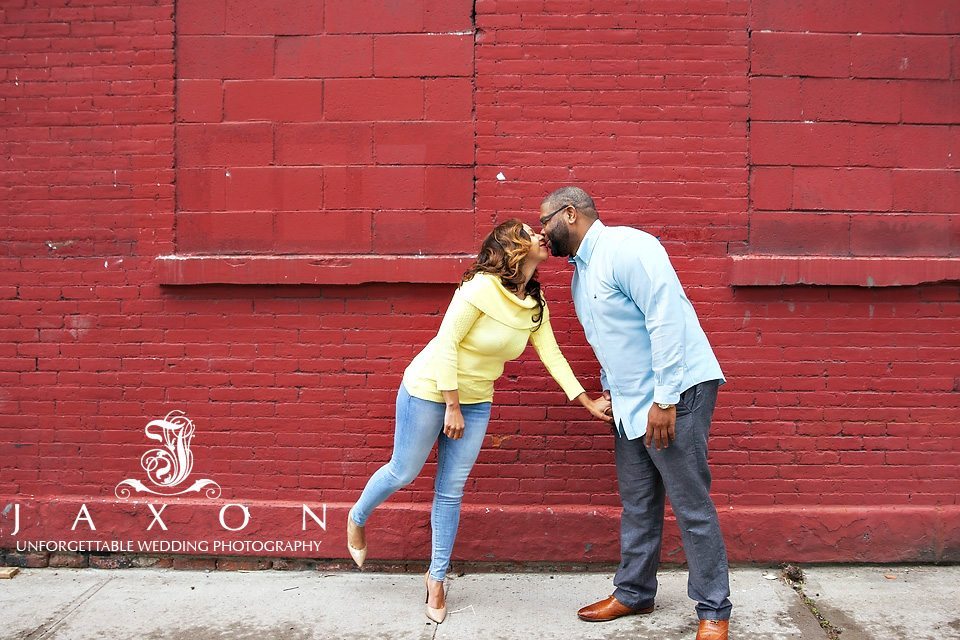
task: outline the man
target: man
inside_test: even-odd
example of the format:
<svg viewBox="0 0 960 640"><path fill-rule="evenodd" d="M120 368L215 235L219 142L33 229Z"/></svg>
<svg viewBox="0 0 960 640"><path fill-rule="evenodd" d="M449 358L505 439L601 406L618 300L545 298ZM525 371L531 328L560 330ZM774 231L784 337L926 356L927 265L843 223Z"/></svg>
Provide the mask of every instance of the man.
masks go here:
<svg viewBox="0 0 960 640"><path fill-rule="evenodd" d="M715 508L709 494L711 477L707 461L707 439L719 385L725 380L706 336L661 243L650 234L628 227L606 227L600 220L593 199L579 187L563 187L546 196L540 207L540 223L554 256L567 256L575 267L571 289L577 315L600 364L604 395L611 400L615 424L615 455L619 490L623 508L621 526L621 561L614 579L615 592L609 597L579 610L578 615L584 621L608 621L627 615L652 613L657 587L656 574L660 558L665 496L669 497L680 528L689 568L688 591L700 620L697 640L727 640L730 610L727 556Z"/></svg>

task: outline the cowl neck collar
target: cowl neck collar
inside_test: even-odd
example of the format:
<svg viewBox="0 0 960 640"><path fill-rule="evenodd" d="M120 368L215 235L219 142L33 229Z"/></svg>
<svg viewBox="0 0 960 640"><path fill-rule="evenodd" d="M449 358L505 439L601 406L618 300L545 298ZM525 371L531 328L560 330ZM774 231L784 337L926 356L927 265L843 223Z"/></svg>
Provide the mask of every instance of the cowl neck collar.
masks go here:
<svg viewBox="0 0 960 640"><path fill-rule="evenodd" d="M499 277L484 273L478 273L471 279L460 286L459 292L466 300L485 314L506 325L516 329L531 330L538 324L532 319L537 311L537 301L529 295L522 299L515 295L504 286Z"/></svg>

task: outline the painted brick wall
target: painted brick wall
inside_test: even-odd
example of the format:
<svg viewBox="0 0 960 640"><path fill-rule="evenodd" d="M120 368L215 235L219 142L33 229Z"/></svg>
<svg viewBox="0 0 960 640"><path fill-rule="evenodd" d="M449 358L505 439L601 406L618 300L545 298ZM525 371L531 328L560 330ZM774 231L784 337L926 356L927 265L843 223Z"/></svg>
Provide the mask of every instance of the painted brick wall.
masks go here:
<svg viewBox="0 0 960 640"><path fill-rule="evenodd" d="M827 10L824 3L756 0L751 17L751 183L750 252L868 256L956 256L960 250L960 219L956 215L960 192L957 150L960 146L960 69L952 62L960 23L954 2L844 2L839 11Z"/></svg>
<svg viewBox="0 0 960 640"><path fill-rule="evenodd" d="M354 2L346 13L301 2L201 3L11 0L0 6L3 119L0 135L0 422L0 548L13 548L10 504L21 503L21 539L94 538L85 526L69 531L81 504L87 505L102 537L145 539L300 537L300 504L328 504L331 526L321 538L324 557L343 558L342 518L369 474L390 456L392 401L404 366L436 330L453 285L275 286L160 286L153 259L180 251L299 251L320 242L357 240L342 227L306 226L286 244L252 245L255 213L274 232L281 213L329 219L330 177L377 181L380 175L470 164L475 216L468 201L423 213L417 200L396 208L355 183L340 182L335 219L373 220L382 213L411 223L382 237L392 252L413 251L418 230L433 248L516 214L532 221L542 195L561 184L580 183L594 194L606 222L638 226L662 237L727 373L711 437L714 489L732 556L736 561L957 559L960 539L957 331L960 298L955 282L906 287L729 287L729 257L751 247L754 214L795 213L796 202L759 206L758 167L802 177L807 169L848 171L853 147L838 155L828 134L819 150L802 139L807 126L830 127L870 143L930 127L944 135L914 137L908 156L880 149L879 162L853 168L893 181L898 172L956 181L954 110L959 47L955 4L892 2L897 9L870 11L851 0L826 13L819 2L778 3L741 0L479 0L451 26L434 27L419 2ZM490 433L468 488L456 560L609 561L617 557L617 504L610 433L564 399L531 352L508 366L498 391ZM216 479L222 498L163 500L169 532L145 531L152 517L144 504L114 498L117 482L141 474L145 423L176 408L196 422L194 477ZM445 30L472 32L475 73L468 77L442 69L445 96L474 93L469 119L461 98L436 108L452 110L448 122L473 122L475 165L458 145L401 150L429 117L428 84L416 62L456 57L426 44ZM900 78L887 56L863 55L886 76L823 78L804 67L829 63L820 36L852 41L857 30L903 47L933 41L949 52L949 77L939 56L926 57L937 78ZM375 517L376 559L424 558L433 460L423 475ZM563 349L588 388L597 388L597 369L568 302L569 265L556 259L541 269ZM815 208L817 215L922 214L923 221L951 217L957 197L930 188L947 206L876 210L849 190L837 211ZM393 87L396 82L424 86L424 100L402 117L371 92L369 104L355 102L366 86ZM778 105L790 86L799 85L801 104L822 79L850 98L819 100L814 125L800 124L795 104ZM758 166L755 119L793 133L778 155ZM241 534L223 532L216 515L227 500L249 506L252 525ZM225 213L243 215L220 227L200 225L184 246L183 219ZM876 80L902 97L896 103L861 95ZM676 528L670 525L663 557L681 559ZM766 20L774 48L764 55L757 20ZM760 55L788 69L757 75ZM381 253L373 225L362 250ZM218 173L243 169L229 191ZM813 51L790 43L812 30ZM838 103L861 111L834 113Z"/></svg>
<svg viewBox="0 0 960 640"><path fill-rule="evenodd" d="M0 199L3 203L0 224L0 417L3 467L0 493L21 495L94 494L128 437L120 427L149 403L163 401L164 390L148 378L163 370L164 331L159 322L165 303L150 286L153 256L169 248L173 204L173 8L169 2L40 2L11 0L0 5L0 32L2 36L2 125L0 129Z"/></svg>
<svg viewBox="0 0 960 640"><path fill-rule="evenodd" d="M476 245L473 205L473 120L472 107L473 35L470 2L441 0L411 3L236 0L179 0L177 27L177 249L179 253L352 254L463 253Z"/></svg>

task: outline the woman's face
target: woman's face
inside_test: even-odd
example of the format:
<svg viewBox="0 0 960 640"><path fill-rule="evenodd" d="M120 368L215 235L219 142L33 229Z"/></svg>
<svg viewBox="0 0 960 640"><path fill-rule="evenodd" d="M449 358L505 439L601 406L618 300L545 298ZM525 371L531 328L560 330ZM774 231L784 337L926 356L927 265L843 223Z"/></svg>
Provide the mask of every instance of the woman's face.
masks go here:
<svg viewBox="0 0 960 640"><path fill-rule="evenodd" d="M530 239L532 246L523 262L534 261L534 265L546 260L550 256L545 237L537 233L528 225L524 223L523 229Z"/></svg>

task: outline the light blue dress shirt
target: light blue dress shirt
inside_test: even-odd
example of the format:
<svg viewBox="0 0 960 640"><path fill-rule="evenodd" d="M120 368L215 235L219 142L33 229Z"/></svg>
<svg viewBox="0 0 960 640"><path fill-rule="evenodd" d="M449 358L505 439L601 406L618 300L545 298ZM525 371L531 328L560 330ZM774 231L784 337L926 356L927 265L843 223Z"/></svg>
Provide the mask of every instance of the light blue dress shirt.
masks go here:
<svg viewBox="0 0 960 640"><path fill-rule="evenodd" d="M724 379L716 357L662 245L653 235L628 227L607 227L598 219L591 226L582 241L575 257L569 260L575 267L572 282L572 294L578 318L601 366L601 383L611 394L613 409L620 430L629 440L641 437L646 433L648 412L654 402L676 404L682 392L700 382Z"/></svg>

